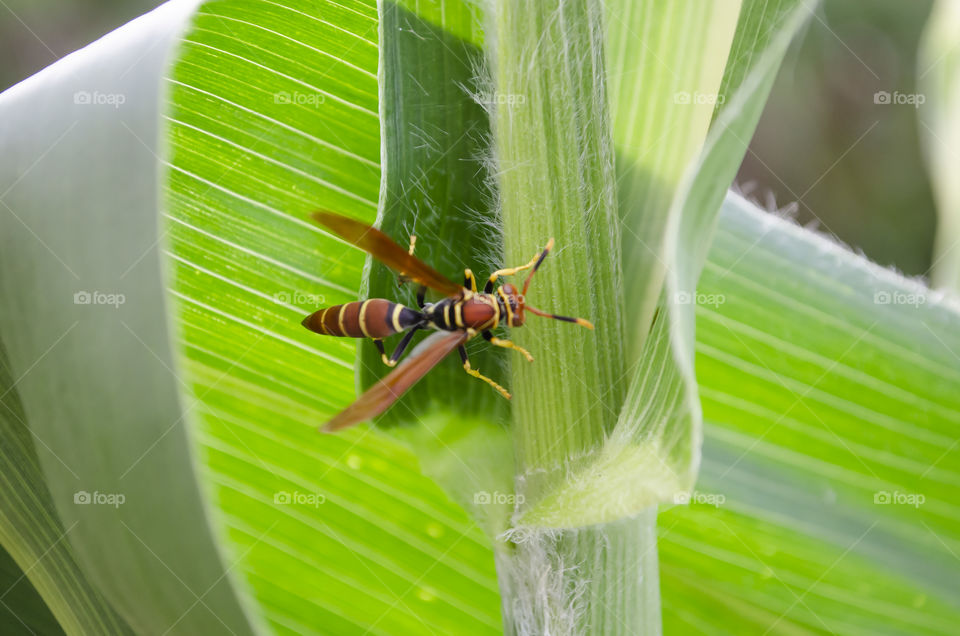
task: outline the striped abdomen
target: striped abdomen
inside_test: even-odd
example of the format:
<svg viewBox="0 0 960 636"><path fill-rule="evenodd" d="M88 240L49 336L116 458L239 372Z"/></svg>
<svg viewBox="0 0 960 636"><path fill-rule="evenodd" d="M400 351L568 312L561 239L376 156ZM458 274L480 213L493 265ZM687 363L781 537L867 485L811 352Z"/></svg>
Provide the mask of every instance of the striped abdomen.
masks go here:
<svg viewBox="0 0 960 636"><path fill-rule="evenodd" d="M468 299L453 297L448 298L428 307L426 315L427 319L440 329L452 331L470 328L480 330L495 328L499 321L501 313L496 299L491 294L474 294Z"/></svg>
<svg viewBox="0 0 960 636"><path fill-rule="evenodd" d="M319 310L306 318L302 324L310 330L323 335L360 338L366 337L380 339L404 330L420 322L423 317L420 313L402 305L382 299L371 299L363 301L356 301Z"/></svg>

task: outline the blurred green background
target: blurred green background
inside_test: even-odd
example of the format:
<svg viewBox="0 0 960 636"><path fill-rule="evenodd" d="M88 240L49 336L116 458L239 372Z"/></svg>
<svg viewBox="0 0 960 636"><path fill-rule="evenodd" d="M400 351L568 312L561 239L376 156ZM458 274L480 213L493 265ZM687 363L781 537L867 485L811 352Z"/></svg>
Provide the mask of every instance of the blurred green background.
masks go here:
<svg viewBox="0 0 960 636"><path fill-rule="evenodd" d="M921 70L917 70L916 53L920 35L931 6L931 0L825 0L783 67L737 180L739 189L769 209L789 207L801 223L832 234L879 263L893 266L910 275L925 274L930 266L935 220L933 202L918 143L918 112L912 105L876 104L873 96L879 91L913 94ZM112 29L160 4L153 0L0 0L0 88L8 87Z"/></svg>
<svg viewBox="0 0 960 636"><path fill-rule="evenodd" d="M772 196L779 206L796 203L796 218L802 223L830 233L882 265L892 265L909 275L926 274L930 266L936 214L919 142L919 112L913 105L875 104L876 92L915 94L917 80L929 69L917 69L917 51L920 37L933 2L927 0L826 0L784 63L737 180L740 188L762 203Z"/></svg>

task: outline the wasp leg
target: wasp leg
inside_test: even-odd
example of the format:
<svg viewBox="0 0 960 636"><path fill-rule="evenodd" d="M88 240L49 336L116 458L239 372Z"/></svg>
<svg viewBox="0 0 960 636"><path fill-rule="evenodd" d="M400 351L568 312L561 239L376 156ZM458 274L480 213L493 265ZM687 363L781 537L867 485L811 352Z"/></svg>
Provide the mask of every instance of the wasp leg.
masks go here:
<svg viewBox="0 0 960 636"><path fill-rule="evenodd" d="M503 387L491 379L483 375L477 370L476 370L471 367L465 347L459 346L458 350L463 363L463 367L466 372L473 377L481 379L492 387L506 399L511 399L510 393Z"/></svg>
<svg viewBox="0 0 960 636"><path fill-rule="evenodd" d="M391 366L389 359L386 354L382 339L373 339L374 344L380 353L381 359L386 366Z"/></svg>
<svg viewBox="0 0 960 636"><path fill-rule="evenodd" d="M522 354L529 362L533 362L534 360L533 356L525 349L508 340L497 338L489 331L483 331L483 337L494 346L515 350Z"/></svg>
<svg viewBox="0 0 960 636"><path fill-rule="evenodd" d="M471 269L468 268L464 270L464 287L470 290L475 293L478 291L476 282L476 278L474 274Z"/></svg>
<svg viewBox="0 0 960 636"><path fill-rule="evenodd" d="M425 304L425 296L427 289L425 285L419 285L417 292L416 301L420 309L424 308Z"/></svg>
<svg viewBox="0 0 960 636"><path fill-rule="evenodd" d="M402 272L398 274L397 281L398 281L397 286L400 287L404 284L412 280ZM408 254L412 256L414 253L417 237L414 235L410 235L410 243L408 251Z"/></svg>
<svg viewBox="0 0 960 636"><path fill-rule="evenodd" d="M519 272L532 268L536 269L547 255L553 246L552 238L543 251L537 253L527 264L517 267L501 269L496 271L491 274L484 288L484 293L492 293L495 281L501 276L506 276L513 275Z"/></svg>
<svg viewBox="0 0 960 636"><path fill-rule="evenodd" d="M386 359L385 354L383 357L385 364L390 367L395 367L411 341L418 327L413 327L406 333L398 344L390 358Z"/></svg>

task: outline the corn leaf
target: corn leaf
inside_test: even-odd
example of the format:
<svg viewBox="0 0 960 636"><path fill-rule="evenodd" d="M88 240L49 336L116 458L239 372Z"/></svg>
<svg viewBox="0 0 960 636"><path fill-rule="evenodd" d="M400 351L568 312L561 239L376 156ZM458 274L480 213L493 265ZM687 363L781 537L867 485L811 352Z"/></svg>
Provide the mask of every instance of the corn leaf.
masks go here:
<svg viewBox="0 0 960 636"><path fill-rule="evenodd" d="M277 631L351 633L496 632L500 626L498 593L489 546L480 528L419 471L416 460L403 445L366 426L334 436L320 436L315 429L353 399L356 341L322 337L304 330L299 321L315 309L360 298L365 255L311 223L308 213L321 207L374 223L382 178L377 74L379 27L376 3L317 2L290 4L213 1L201 6L172 73L167 134L171 143L166 199L171 285L186 383L197 405L192 435L227 547L270 626ZM438 252L429 232L421 236L422 248Z"/></svg>
<svg viewBox="0 0 960 636"><path fill-rule="evenodd" d="M3 591L0 607L0 620L5 627L5 633L17 635L26 634L64 634L57 620L25 574L17 565L12 556L4 550L0 550L0 587Z"/></svg>
<svg viewBox="0 0 960 636"><path fill-rule="evenodd" d="M66 630L108 633L123 631L123 625L74 574L73 557L91 584L134 631L207 631L228 628L239 634L251 631L207 522L187 442L170 352L159 262L153 247L158 239L156 143L161 99L160 75L173 42L195 5L175 1L67 58L57 66L5 92L0 99L2 135L6 150L2 165L2 225L0 325L8 366L46 485L36 483L36 465L20 464L28 488L17 488L19 515L10 517L4 546L25 570L36 564L34 583ZM52 515L44 490L48 490L57 519ZM19 460L30 457L23 448Z"/></svg>
<svg viewBox="0 0 960 636"><path fill-rule="evenodd" d="M663 222L648 226L643 234L654 244L662 245L653 274L634 272L628 277L658 276L657 267L663 266L662 302L637 358L631 358L627 376L632 378L625 402L616 424L591 462L578 470L566 483L526 510L519 521L520 524L563 526L596 523L634 514L660 501L667 501L694 486L700 455L701 415L693 367L694 306L698 298L695 286L716 223L716 217L724 192L734 177L789 42L807 18L807 7L772 7L762 20L749 9L742 18L735 47L739 51L753 47L758 50L745 59L741 53L730 77L743 77L738 84L727 83L724 105L699 155L673 190L674 198ZM650 193L654 184L644 184L625 195L622 187L619 205L627 228ZM625 296L630 299L627 308L642 321L644 309L643 294ZM758 19L776 32L767 40L753 40ZM627 234L635 249L648 248L647 241L637 238L639 229ZM621 179L632 178L631 168L618 164ZM698 107L700 119L710 120L712 108ZM689 2L688 12L695 13L703 7ZM622 111L623 118L641 112L639 109ZM661 94L646 98L658 103L667 97ZM693 36L696 42L710 42L710 37ZM633 38L640 38L636 28L627 29ZM669 66L659 72L669 77L673 75ZM660 190L666 187L661 180L654 183ZM665 170L670 162L665 160L660 169ZM623 257L629 267L630 255ZM741 65L750 64L746 73Z"/></svg>
<svg viewBox="0 0 960 636"><path fill-rule="evenodd" d="M745 633L944 634L960 617L955 584L960 571L960 530L954 493L960 477L958 381L960 377L960 306L953 300L874 265L831 242L760 210L733 194L725 202L716 237L698 290L708 301L697 305L697 375L704 407L706 441L700 480L687 505L673 507L659 516L665 630Z"/></svg>
<svg viewBox="0 0 960 636"><path fill-rule="evenodd" d="M21 418L3 420L4 476L24 480L12 493L38 493L32 502L4 498L2 543L68 633L135 631L165 633L497 633L503 630L490 530L501 528L511 508L465 510L481 486L512 492L502 406L454 364L440 369L420 397L399 405L394 430L362 427L337 436L319 436L314 429L351 400L357 388L355 343L306 333L298 322L317 307L345 302L375 289L392 290L393 274L366 270L366 256L315 227L306 215L321 206L373 223L378 217L397 240L416 231L425 256L454 278L467 263L500 264L499 228L490 225L491 195L465 176L490 164L482 153L487 102L510 100L478 82L484 16L456 3L377 3L215 1L171 4L0 97L0 126L9 149L1 163L0 335L8 350L6 405ZM960 538L951 494L957 486L958 309L950 302L731 196L715 217L787 42L804 19L789 3L744 2L723 75L709 74L724 107L697 108L681 152L650 164L670 179L640 188L661 213L657 224L666 291L642 295L662 310L644 346L647 368L674 365L671 377L683 410L638 380L632 404L649 395L682 435L659 449L636 443L638 416L607 458L624 469L624 489L590 503L577 495L617 481L615 472L539 499L526 522L567 527L646 511L643 523L612 523L606 535L651 544L652 504L696 476L698 385L707 435L700 480L687 505L664 510L659 520L664 622L668 632L787 633L949 633L959 617L955 589ZM34 568L15 551L25 536L39 539L77 522L64 541ZM635 468L663 471L663 457L683 477L636 493ZM120 506L76 504L79 492L126 497ZM614 132L632 105L623 86L616 90ZM483 348L470 352L498 377L511 378ZM13 610L27 617L35 598L25 593ZM396 80L389 105L379 97L384 78ZM462 404L435 395L465 385ZM688 15L683 24L709 29L702 16ZM419 56L423 75L401 75ZM435 115L439 128L417 137ZM646 104L650 117L671 109ZM91 103L73 101L84 90Z"/></svg>

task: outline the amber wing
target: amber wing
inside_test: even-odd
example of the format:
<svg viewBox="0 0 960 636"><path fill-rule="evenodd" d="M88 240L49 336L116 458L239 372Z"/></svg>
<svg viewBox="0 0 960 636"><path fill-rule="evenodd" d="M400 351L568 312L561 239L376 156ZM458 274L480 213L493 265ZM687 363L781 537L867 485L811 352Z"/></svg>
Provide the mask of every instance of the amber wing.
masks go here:
<svg viewBox="0 0 960 636"><path fill-rule="evenodd" d="M352 404L329 421L320 429L324 432L334 432L373 418L383 413L403 394L445 357L470 338L464 330L454 332L436 332L423 341L403 363L371 387Z"/></svg>
<svg viewBox="0 0 960 636"><path fill-rule="evenodd" d="M345 240L368 252L385 264L408 278L448 296L459 295L464 287L451 281L433 268L411 254L381 231L354 219L326 211L316 211L312 216L315 221L333 232Z"/></svg>

